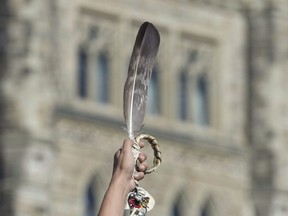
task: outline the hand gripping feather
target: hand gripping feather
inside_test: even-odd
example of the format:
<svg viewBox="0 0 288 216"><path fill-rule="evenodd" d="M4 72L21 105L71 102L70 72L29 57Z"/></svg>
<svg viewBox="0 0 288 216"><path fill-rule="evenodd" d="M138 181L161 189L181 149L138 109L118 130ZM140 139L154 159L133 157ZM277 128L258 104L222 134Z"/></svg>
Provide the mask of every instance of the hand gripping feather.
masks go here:
<svg viewBox="0 0 288 216"><path fill-rule="evenodd" d="M126 128L129 138L135 141L133 148L133 152L135 160L135 167L136 167L140 149L139 144L141 139L146 139L151 144L154 154L153 166L144 171L146 175L156 170L161 163L161 154L159 146L156 139L154 137L147 134L141 134L140 132L143 126L144 121L147 98L148 87L159 46L160 42L160 36L158 31L153 24L146 22L141 25L141 26L138 32L132 53L129 66L127 79L125 83L124 92L124 104L123 109ZM145 215L147 211L151 210L154 204L153 198L142 188L138 187L138 182L136 182L137 187L135 189L128 197L128 204L131 211L131 215ZM135 199L137 202L135 205Z"/></svg>

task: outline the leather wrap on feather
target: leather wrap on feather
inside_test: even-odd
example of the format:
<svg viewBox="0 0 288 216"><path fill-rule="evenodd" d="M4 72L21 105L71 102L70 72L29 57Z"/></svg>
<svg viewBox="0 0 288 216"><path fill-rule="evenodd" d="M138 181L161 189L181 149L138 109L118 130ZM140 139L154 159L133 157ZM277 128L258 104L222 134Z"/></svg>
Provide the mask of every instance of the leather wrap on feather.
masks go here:
<svg viewBox="0 0 288 216"><path fill-rule="evenodd" d="M153 67L158 50L160 42L160 36L158 30L150 23L147 22L143 23L138 32L134 46L130 61L128 72L128 76L125 84L124 91L124 105L123 109L124 113L124 117L126 124L126 129L128 133L130 139L135 138L142 128L145 115L147 96L148 87L152 72Z"/></svg>

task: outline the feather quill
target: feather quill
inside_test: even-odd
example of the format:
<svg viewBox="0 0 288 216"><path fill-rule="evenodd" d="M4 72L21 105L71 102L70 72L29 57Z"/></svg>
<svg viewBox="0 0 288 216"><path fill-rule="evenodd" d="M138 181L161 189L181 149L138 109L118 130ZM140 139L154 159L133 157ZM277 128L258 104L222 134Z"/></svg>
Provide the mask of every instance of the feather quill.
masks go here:
<svg viewBox="0 0 288 216"><path fill-rule="evenodd" d="M141 25L141 26L138 32L132 53L128 70L128 74L124 89L124 99L123 107L124 117L129 138L133 140L140 131L143 125L145 114L147 98L147 94L149 82L151 77L153 67L157 53L159 48L160 40L160 36L158 31L153 24L146 22Z"/></svg>

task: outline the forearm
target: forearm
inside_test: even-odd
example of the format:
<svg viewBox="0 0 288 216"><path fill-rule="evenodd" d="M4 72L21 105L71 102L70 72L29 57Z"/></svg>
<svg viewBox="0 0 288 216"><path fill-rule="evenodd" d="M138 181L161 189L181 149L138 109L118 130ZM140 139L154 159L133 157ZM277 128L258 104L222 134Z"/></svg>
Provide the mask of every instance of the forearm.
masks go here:
<svg viewBox="0 0 288 216"><path fill-rule="evenodd" d="M148 167L147 163L143 162L147 159L146 154L140 153L138 159L140 162L139 166L137 167L137 171L138 172L134 173L134 157L132 151L132 147L134 143L132 140L124 140L123 147L116 152L114 158L114 164L112 178L103 200L99 211L98 216L123 216L124 212L125 203L129 192L130 192L136 187L135 180L139 181L144 178L144 172ZM140 147L144 147L144 142L139 142Z"/></svg>
<svg viewBox="0 0 288 216"><path fill-rule="evenodd" d="M126 201L127 196L130 191L129 187L127 187L127 181L125 178L121 177L113 177L107 190L102 203L98 216L123 216L125 203Z"/></svg>

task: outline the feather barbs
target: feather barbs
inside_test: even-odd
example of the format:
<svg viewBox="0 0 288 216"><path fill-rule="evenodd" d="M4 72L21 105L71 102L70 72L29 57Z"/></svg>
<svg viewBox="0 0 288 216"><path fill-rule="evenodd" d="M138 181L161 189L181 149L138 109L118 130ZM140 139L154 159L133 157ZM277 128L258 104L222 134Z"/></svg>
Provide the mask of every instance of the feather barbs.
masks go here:
<svg viewBox="0 0 288 216"><path fill-rule="evenodd" d="M141 26L138 32L136 39L131 57L129 66L127 79L125 83L124 92L124 101L123 105L124 117L126 124L126 129L128 133L130 139L133 139L141 129L143 125L145 114L149 81L150 81L153 67L158 50L160 42L160 36L158 31L152 23L144 22Z"/></svg>

